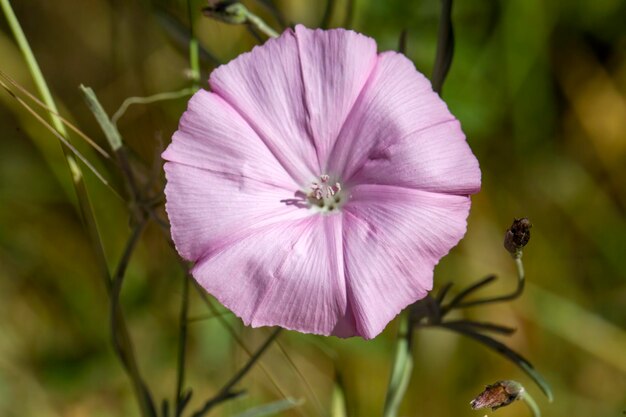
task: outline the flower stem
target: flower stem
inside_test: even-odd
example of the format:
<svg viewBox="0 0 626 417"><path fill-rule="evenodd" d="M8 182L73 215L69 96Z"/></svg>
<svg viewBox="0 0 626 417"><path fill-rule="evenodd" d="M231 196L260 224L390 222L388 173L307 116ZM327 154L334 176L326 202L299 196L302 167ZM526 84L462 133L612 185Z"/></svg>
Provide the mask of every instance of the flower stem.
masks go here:
<svg viewBox="0 0 626 417"><path fill-rule="evenodd" d="M541 412L537 404L531 395L526 391L519 398L525 402L531 411L533 415L533 417L541 417Z"/></svg>
<svg viewBox="0 0 626 417"><path fill-rule="evenodd" d="M247 18L248 22L252 25L257 29L262 32L269 37L274 38L279 36L279 34L259 17L251 12L248 11Z"/></svg>
<svg viewBox="0 0 626 417"><path fill-rule="evenodd" d="M383 417L396 417L402 400L406 392L412 371L413 367L413 359L411 354L412 338L412 332L409 309L401 313L399 325L398 337L392 370L388 386L383 414Z"/></svg>
<svg viewBox="0 0 626 417"><path fill-rule="evenodd" d="M233 390L236 385L243 379L254 366L265 352L269 348L280 333L282 329L279 327L274 330L258 350L251 356L247 362L220 390L215 396L206 402L200 410L192 414L192 417L201 417L205 415L215 406L226 400L239 396L242 392Z"/></svg>
<svg viewBox="0 0 626 417"><path fill-rule="evenodd" d="M466 302L462 302L455 305L455 308L462 308L484 304L513 300L522 295L525 287L525 273L522 258L522 252L518 251L513 256L516 265L517 277L518 277L516 289L512 292L501 296L493 297Z"/></svg>
<svg viewBox="0 0 626 417"><path fill-rule="evenodd" d="M6 17L9 26L14 36L43 102L49 110L49 116L56 131L67 140L67 131L60 117L56 104L53 99L44 77L20 24L13 10L9 0L0 0L0 5ZM108 266L99 233L85 185L82 171L75 158L66 148L62 147L63 152L69 169L78 199L80 210L95 251L102 277L104 278L105 286L110 290L111 284Z"/></svg>
<svg viewBox="0 0 626 417"><path fill-rule="evenodd" d="M197 39L194 34L193 23L193 19L192 0L187 0L187 11L189 23L189 32L190 37L189 46L189 52L190 70L191 68L190 76L193 86L196 90L199 89L200 75L199 52L199 44Z"/></svg>
<svg viewBox="0 0 626 417"><path fill-rule="evenodd" d="M189 279L191 279L187 274L183 274L183 281L182 296L181 303L179 329L179 342L178 353L177 376L175 406L175 416L178 417L182 414L185 402L185 397L183 393L185 376L187 333L188 326L189 294Z"/></svg>

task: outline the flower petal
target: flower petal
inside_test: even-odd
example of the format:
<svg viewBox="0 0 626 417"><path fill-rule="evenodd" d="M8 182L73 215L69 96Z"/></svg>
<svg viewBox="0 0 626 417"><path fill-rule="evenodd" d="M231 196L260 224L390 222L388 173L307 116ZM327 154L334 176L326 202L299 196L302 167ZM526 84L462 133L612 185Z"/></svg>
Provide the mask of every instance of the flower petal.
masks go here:
<svg viewBox="0 0 626 417"><path fill-rule="evenodd" d="M259 228L271 223L286 219L296 219L311 215L308 211L298 208L293 192L247 177L235 174L214 172L175 162L167 162L164 167L167 183L165 188L167 213L170 220L172 237L180 255L187 260L196 261L205 253L213 248L223 246L224 242L240 235L250 233ZM207 160L212 157L206 154Z"/></svg>
<svg viewBox="0 0 626 417"><path fill-rule="evenodd" d="M245 120L227 103L217 95L201 89L189 100L187 111L183 114L178 129L173 136L171 143L161 156L166 160L220 173L252 179L292 190L298 189L298 186L271 153L263 142ZM208 186L205 193L210 193Z"/></svg>
<svg viewBox="0 0 626 417"><path fill-rule="evenodd" d="M295 31L299 48L303 82L311 132L315 142L318 159L325 165L330 151L348 114L372 71L377 60L376 45L374 40L358 33L344 29L322 30L312 30L297 24Z"/></svg>
<svg viewBox="0 0 626 417"><path fill-rule="evenodd" d="M358 185L351 190L349 203L345 207L343 235L348 304L354 316L357 333L366 338L373 338L406 306L424 297L432 287L433 268L445 254L460 241L466 230L466 220L470 205L470 198L463 196L440 194L398 187L375 185Z"/></svg>
<svg viewBox="0 0 626 417"><path fill-rule="evenodd" d="M209 81L212 91L219 95L244 117L285 169L300 185L304 185L320 175L320 169L313 141L308 126L308 116L304 98L304 89L297 42L294 32L288 29L280 37L268 40L263 46L254 48L251 52L242 54L228 64L220 66L212 72Z"/></svg>
<svg viewBox="0 0 626 417"><path fill-rule="evenodd" d="M416 70L412 62L402 55L394 52L386 52L379 55L377 65L344 125L330 158L328 171L339 175L345 182L357 184L364 180L376 183L405 185L423 189L464 194L477 191L480 183L480 174L476 160L466 143L463 135L446 105L432 89L429 81ZM377 176L377 169L383 170Z"/></svg>
<svg viewBox="0 0 626 417"><path fill-rule="evenodd" d="M245 324L255 327L277 325L302 332L329 335L346 311L346 297L341 248L341 215L322 216L317 215L296 221L285 221L265 228L220 250L209 252L194 268L192 272L197 281L224 305L242 318Z"/></svg>
<svg viewBox="0 0 626 417"><path fill-rule="evenodd" d="M481 176L479 164L468 145L458 120L449 120L408 135L398 141L380 149L372 149L365 163L350 180L355 183L384 184L408 187L429 191L461 195L475 194L480 190Z"/></svg>

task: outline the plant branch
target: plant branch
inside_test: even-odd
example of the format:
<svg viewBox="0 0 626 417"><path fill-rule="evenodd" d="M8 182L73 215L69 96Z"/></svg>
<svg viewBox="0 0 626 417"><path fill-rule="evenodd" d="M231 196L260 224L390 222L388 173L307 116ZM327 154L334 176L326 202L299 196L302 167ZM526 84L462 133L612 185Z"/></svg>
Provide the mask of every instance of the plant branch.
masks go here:
<svg viewBox="0 0 626 417"><path fill-rule="evenodd" d="M398 332L398 337L392 370L388 386L383 413L383 417L396 417L398 414L398 410L402 400L405 395L413 368L413 360L411 351L412 343L412 332L413 328L410 316L409 308L401 313Z"/></svg>
<svg viewBox="0 0 626 417"><path fill-rule="evenodd" d="M230 379L220 390L216 395L205 403L203 407L192 415L194 417L201 417L205 415L215 406L222 402L235 397L241 394L241 392L232 391L233 389L248 373L265 352L271 345L281 332L282 328L276 328L257 351L252 355L244 366L234 375Z"/></svg>

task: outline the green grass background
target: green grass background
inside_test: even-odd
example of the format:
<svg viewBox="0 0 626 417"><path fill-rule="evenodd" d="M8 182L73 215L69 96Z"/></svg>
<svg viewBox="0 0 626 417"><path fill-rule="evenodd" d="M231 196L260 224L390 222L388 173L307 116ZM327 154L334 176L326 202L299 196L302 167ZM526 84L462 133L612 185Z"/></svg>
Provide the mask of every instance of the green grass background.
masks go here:
<svg viewBox="0 0 626 417"><path fill-rule="evenodd" d="M556 400L550 405L525 375L501 357L471 341L439 329L419 331L414 349L415 369L401 413L406 416L483 416L491 413L470 410L468 403L485 385L500 379L517 379L526 385L548 417L618 417L626 411L626 11L626 2L618 0L477 0L455 2L453 16L456 35L455 57L442 95L460 121L483 170L483 189L473 200L467 236L436 269L436 287L453 280L457 289L492 272L502 277L492 292L504 292L515 285L514 264L502 247L502 238L513 217L528 216L533 223L532 239L524 255L529 286L522 299L506 304L468 311L465 317L515 326L519 331L506 342L528 358L553 386ZM107 301L89 241L78 216L71 181L57 140L31 117L9 94L0 93L0 416L131 416L139 414L129 383L110 347ZM73 1L13 0L13 5L63 114L105 147L106 143L78 90L79 83L92 86L111 115L127 96L143 96L187 87L188 54L172 19L186 23L186 4L175 0L105 0ZM286 415L316 416L329 409L336 374L342 375L351 416L380 416L391 362L396 325L393 321L376 341L342 340L284 332L256 369L241 383L249 395L216 409L212 415L232 416L250 407L289 396L306 402ZM152 224L144 235L128 271L122 298L142 370L157 398L174 396L181 275L175 256ZM435 54L439 1L356 0L351 18L352 28L376 38L380 50L395 49L402 29L408 29L407 55L429 76ZM205 319L190 324L187 385L194 388L193 409L216 391L248 357L216 319ZM167 144L185 107L185 99L131 107L118 126L136 161L160 170L159 153ZM130 232L125 204L87 172L87 183L112 269ZM205 49L223 63L250 49L256 42L244 28L211 21L196 13L205 3L193 0L196 33ZM3 17L0 21L0 69L32 92L35 88ZM275 2L289 20L315 27L321 21L326 1L286 0ZM226 315L249 347L259 346L269 331L244 328L236 317ZM86 154L118 189L123 181L114 166L81 145ZM500 417L530 415L521 403L495 412ZM337 0L331 26L343 25L346 2ZM208 312L198 296L192 293L191 316L201 316ZM252 0L245 3L277 28L269 12ZM215 63L202 60L203 85Z"/></svg>

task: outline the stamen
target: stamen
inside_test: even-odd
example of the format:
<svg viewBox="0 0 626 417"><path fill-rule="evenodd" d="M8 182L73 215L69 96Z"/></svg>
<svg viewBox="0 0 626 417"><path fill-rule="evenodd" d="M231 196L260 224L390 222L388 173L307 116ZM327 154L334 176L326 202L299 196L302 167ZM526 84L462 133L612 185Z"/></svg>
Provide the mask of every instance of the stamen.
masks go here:
<svg viewBox="0 0 626 417"><path fill-rule="evenodd" d="M339 182L337 182L333 185L329 184L330 176L325 174L319 176L319 182L312 182L310 187L311 191L308 193L308 197L311 204L318 207L324 211L332 211L339 207L336 205L342 200L338 194L343 190Z"/></svg>

